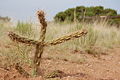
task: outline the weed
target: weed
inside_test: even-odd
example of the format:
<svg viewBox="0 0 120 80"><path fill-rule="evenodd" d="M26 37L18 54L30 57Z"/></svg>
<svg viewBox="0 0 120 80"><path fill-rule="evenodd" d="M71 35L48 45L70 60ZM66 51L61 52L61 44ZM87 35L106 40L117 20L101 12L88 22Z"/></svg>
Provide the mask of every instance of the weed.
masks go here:
<svg viewBox="0 0 120 80"><path fill-rule="evenodd" d="M26 22L26 23L18 21L17 25L15 30L19 32L20 34L24 35L31 36L32 32L33 32L32 27L32 23L30 23Z"/></svg>

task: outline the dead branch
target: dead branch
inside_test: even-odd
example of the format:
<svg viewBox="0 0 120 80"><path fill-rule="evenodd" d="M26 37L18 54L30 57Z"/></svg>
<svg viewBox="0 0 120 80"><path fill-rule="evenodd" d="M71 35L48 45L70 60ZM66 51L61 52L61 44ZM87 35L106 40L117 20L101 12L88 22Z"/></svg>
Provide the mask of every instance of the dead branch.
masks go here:
<svg viewBox="0 0 120 80"><path fill-rule="evenodd" d="M19 64L18 62L15 66L15 69L22 75L27 78L30 77L30 74L23 69Z"/></svg>

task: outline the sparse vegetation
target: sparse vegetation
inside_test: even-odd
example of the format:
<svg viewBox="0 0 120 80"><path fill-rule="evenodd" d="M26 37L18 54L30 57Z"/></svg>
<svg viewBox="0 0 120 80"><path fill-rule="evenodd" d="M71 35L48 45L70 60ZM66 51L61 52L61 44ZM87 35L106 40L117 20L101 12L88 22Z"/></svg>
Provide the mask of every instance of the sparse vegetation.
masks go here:
<svg viewBox="0 0 120 80"><path fill-rule="evenodd" d="M48 59L59 60L68 61L72 63L76 63L80 64L85 62L86 61L85 57L82 57L81 54L79 54L77 53L88 54L86 53L91 54L97 57L101 55L102 54L106 54L106 50L104 49L108 49L116 47L120 47L120 28L118 28L114 25L110 25L106 20L104 21L94 21L94 23L76 22L78 23L56 23L52 22L48 24L46 35L46 40L45 38L44 46L49 45L55 45L51 47L46 47L45 50L45 54L43 54L43 59ZM17 63L21 63L18 65L22 66L28 64L29 66L33 65L33 61L30 60L33 58L33 55L35 48L31 46L24 45L22 44L18 44L16 39L16 43L13 42L9 40L9 39L6 33L10 30L18 33L23 36L25 36L28 38L20 37L19 34L17 38L21 40L18 41L19 42L25 43L26 42L22 42L22 39L29 41L26 44L30 43L31 45L30 41L33 40L31 38L35 38L35 40L36 40L36 38L34 35L38 32L39 32L39 29L36 29L32 26L34 26L34 24L25 22L27 23L21 22L19 21L16 26L17 27L9 27L4 25L5 23L4 24L0 24L1 27L0 32L1 39L0 40L3 43L0 43L0 67L4 68L6 70L10 70L11 66L13 66ZM88 31L87 35L83 36L76 35L81 32L77 32L67 36L60 38L58 37L60 37L75 31L82 30L80 29L85 29ZM34 46L39 42L37 41L35 41L33 43ZM78 39L69 41L71 39L71 37L73 38L78 38ZM68 41L68 42L61 44L59 43L65 42L63 41ZM40 36L38 35L40 34L36 35L36 36ZM56 75L51 75L53 76L57 75L55 74ZM81 38L79 38L77 37L81 37ZM58 45L57 45L55 44L60 44ZM6 30L7 28L7 32ZM40 47L39 49L41 49ZM75 35L77 36L74 36ZM30 37L30 40L29 39Z"/></svg>
<svg viewBox="0 0 120 80"><path fill-rule="evenodd" d="M53 24L52 22L53 27L48 27L49 31L46 33L49 34L47 37L48 41L49 39L51 40L50 34L51 35L53 35L52 38L54 38L58 37L67 33L74 32L72 31L83 29L83 28L87 29L89 33L84 37L81 38L74 41L70 41L64 44L65 45L60 45L60 48L64 47L63 48L67 47L68 48L72 48L72 49L76 47L79 49L82 48L94 46L106 47L118 45L120 44L119 42L120 40L118 36L120 35L119 30L120 29L113 26L109 27L110 25L106 23L98 22L100 23L95 22L94 24L78 23L77 26L74 24L63 24L61 25L60 23L59 27L58 24ZM53 29L55 30L51 32L52 29ZM57 25L58 27L56 27ZM114 36L114 40L113 38Z"/></svg>
<svg viewBox="0 0 120 80"><path fill-rule="evenodd" d="M88 53L88 49L90 52L94 49L90 49L91 47L108 48L113 48L115 46L119 46L120 42L120 29L113 26L109 27L109 24L104 23L100 22L100 23L95 22L94 24L78 23L77 25L73 24L60 24L50 23L48 26L48 30L46 36L46 40L49 41L59 37L67 33L70 33L74 31L79 30L84 28L88 30L89 33L86 36L76 40L65 42L67 43L57 45L50 48L48 48L48 51L54 50L58 50L62 53L67 53L63 50L67 49L66 50L72 49L73 50L78 50L87 51ZM13 42L6 40L8 39L7 36L3 36L6 34L2 34L0 35L4 37L4 41L0 40L5 43L3 44L0 45L4 45L5 44L10 48L6 49L1 49L1 56L3 56L7 58L9 58L5 60L11 59L9 61L7 61L4 63L8 62L11 64L11 62L14 63L15 62L20 60L16 60L16 58L21 59L20 62L24 60L26 61L27 59L27 62L30 61L29 63L31 63L29 56L28 56L32 51L31 52L32 47L28 46L23 46L23 44L13 44ZM56 56L56 57L65 59L69 60L73 60L67 57L72 57L70 56L64 56L64 54L60 55ZM7 27L1 27L0 32L5 32L6 28ZM21 27L20 29L20 30L17 28L18 31L21 31ZM26 24L25 26L23 25L22 27L26 27ZM8 30L10 29L11 31L11 28L7 28ZM24 29L22 29L23 31L24 33ZM35 30L38 31L38 30L39 29ZM23 24L18 24L21 25ZM11 44L13 45L8 45ZM15 47L10 47L13 46ZM94 50L93 53L94 55ZM8 42L6 43L4 42ZM13 29L14 31L14 28ZM27 33L27 30L26 31ZM97 53L98 55L98 52ZM78 60L79 62L79 59Z"/></svg>

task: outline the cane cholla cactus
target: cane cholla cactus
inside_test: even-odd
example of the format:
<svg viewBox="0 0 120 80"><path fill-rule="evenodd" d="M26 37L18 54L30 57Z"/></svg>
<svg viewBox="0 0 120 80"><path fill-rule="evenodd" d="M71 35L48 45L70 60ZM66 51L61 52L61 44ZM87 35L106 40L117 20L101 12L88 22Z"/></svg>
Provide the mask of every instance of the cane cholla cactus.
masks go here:
<svg viewBox="0 0 120 80"><path fill-rule="evenodd" d="M66 36L61 37L57 39L53 40L52 41L43 43L44 46L51 46L55 45L66 42L66 41L76 38L78 38L87 34L87 31L85 30L79 30L81 31L77 31L73 33ZM34 45L34 46L39 44L42 42L38 41L37 41L30 39L24 37L16 34L17 33L9 32L9 35L7 36L9 36L11 40L18 42L19 42L30 45Z"/></svg>
<svg viewBox="0 0 120 80"><path fill-rule="evenodd" d="M34 59L33 63L34 61L34 65L33 68L34 66L35 75L38 75L39 73L39 67L41 59L44 49L44 47L56 45L67 41L73 39L78 38L87 34L87 31L85 30L78 31L73 33L69 35L64 36L57 39L53 40L49 42L45 42L44 40L45 40L46 29L47 27L47 23L45 19L45 14L44 12L40 10L40 11L37 12L37 14L39 21L41 25L40 37L38 41L37 41L23 37L20 36L12 32L11 32L7 35L11 38L10 39L16 42L20 42L25 44L32 45L36 46L35 57L34 55ZM27 76L29 75L25 75L27 74L23 68L22 68L18 66L15 68L19 71L18 72L26 76ZM24 74L25 72L26 74Z"/></svg>

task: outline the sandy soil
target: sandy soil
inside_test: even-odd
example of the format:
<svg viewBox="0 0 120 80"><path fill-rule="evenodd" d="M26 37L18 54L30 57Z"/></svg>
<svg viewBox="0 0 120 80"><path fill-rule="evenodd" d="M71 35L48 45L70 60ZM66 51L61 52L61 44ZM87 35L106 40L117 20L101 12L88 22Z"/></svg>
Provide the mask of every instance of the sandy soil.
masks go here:
<svg viewBox="0 0 120 80"><path fill-rule="evenodd" d="M117 48L109 50L108 54L106 55L100 55L100 57L95 57L89 54L81 54L86 57L86 61L84 63L80 63L70 62L65 60L51 59L44 59L42 60L41 69L42 74L45 74L50 72L54 70L59 70L65 73L66 74L68 75L66 76L62 76L60 80L120 80L120 48ZM2 68L0 68L0 80L47 80L45 79L44 79L40 76L41 77L31 78L25 78L21 75L13 68L9 69L11 70L6 70ZM46 79L48 80L59 80L59 78L53 78L55 79ZM29 69L28 70L29 72Z"/></svg>

